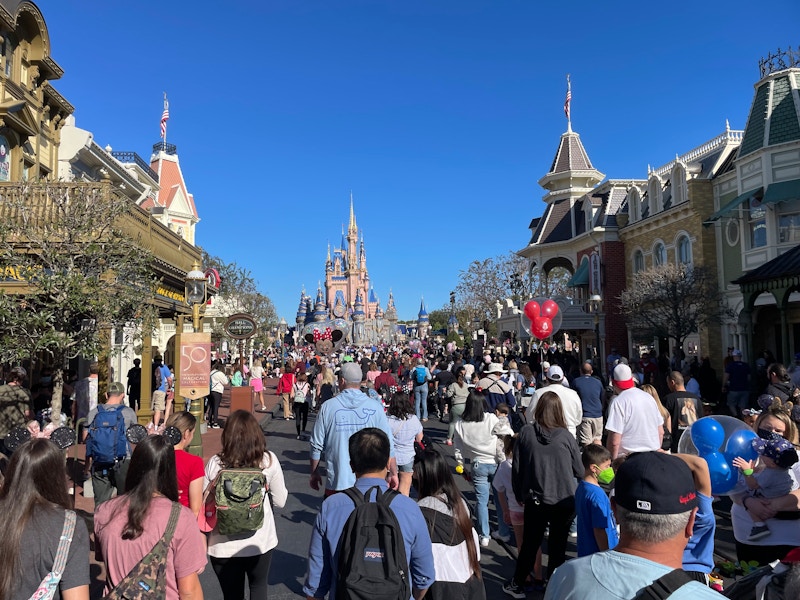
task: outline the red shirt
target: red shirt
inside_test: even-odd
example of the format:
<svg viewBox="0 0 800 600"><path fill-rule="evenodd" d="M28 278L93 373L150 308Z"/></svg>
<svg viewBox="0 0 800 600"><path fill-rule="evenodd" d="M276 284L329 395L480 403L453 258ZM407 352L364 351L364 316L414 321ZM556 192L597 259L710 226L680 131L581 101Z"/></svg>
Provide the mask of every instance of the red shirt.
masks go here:
<svg viewBox="0 0 800 600"><path fill-rule="evenodd" d="M280 378L277 389L277 393L290 393L295 381L295 377L294 373L284 373Z"/></svg>
<svg viewBox="0 0 800 600"><path fill-rule="evenodd" d="M378 390L384 384L388 387L398 387L397 381L395 379L389 372L383 372L378 376L376 378L374 384L375 389Z"/></svg>
<svg viewBox="0 0 800 600"><path fill-rule="evenodd" d="M189 507L189 486L191 482L204 477L204 466L202 458L191 454L183 450L175 450L175 455L179 497L179 502L184 506Z"/></svg>

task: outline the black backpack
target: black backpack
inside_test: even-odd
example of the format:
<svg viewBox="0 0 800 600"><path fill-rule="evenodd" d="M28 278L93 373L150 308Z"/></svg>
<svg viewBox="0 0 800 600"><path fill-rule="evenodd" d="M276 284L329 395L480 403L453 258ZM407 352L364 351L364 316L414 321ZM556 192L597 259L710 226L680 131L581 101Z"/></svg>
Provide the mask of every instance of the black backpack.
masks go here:
<svg viewBox="0 0 800 600"><path fill-rule="evenodd" d="M382 492L379 486L373 486L363 495L355 486L342 491L353 501L355 508L344 525L338 544L338 578L336 592L337 600L405 600L411 597L408 575L408 564L402 531L390 504L398 492L390 489ZM375 489L375 502L369 502L369 496Z"/></svg>

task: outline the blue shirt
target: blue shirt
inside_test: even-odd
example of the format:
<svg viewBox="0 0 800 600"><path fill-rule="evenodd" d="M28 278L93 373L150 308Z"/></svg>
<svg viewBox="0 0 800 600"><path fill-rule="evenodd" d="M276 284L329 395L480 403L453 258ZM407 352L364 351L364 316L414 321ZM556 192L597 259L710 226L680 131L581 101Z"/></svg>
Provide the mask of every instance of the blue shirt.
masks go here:
<svg viewBox="0 0 800 600"><path fill-rule="evenodd" d="M544 600L627 600L635 597L639 591L660 577L672 571L673 568L636 556L611 550L568 561L556 569L548 584ZM697 581L690 581L670 595L669 600L720 600L720 594Z"/></svg>
<svg viewBox="0 0 800 600"><path fill-rule="evenodd" d="M716 525L712 504L712 498L697 492L699 502L692 535L683 553L682 565L684 570L711 573L715 565L713 556Z"/></svg>
<svg viewBox="0 0 800 600"><path fill-rule="evenodd" d="M583 375L574 380L572 386L580 397L583 410L583 418L597 418L603 416L602 398L603 392L603 386L601 381L597 377Z"/></svg>
<svg viewBox="0 0 800 600"><path fill-rule="evenodd" d="M322 599L328 592L330 600L334 600L336 596L336 577L339 559L337 552L340 537L347 520L354 509L353 501L346 495L341 493L332 495L324 501L314 524L308 554L308 569L303 590L305 595ZM418 505L411 499L403 495L398 495L392 501L390 506L396 517L403 535L406 557L409 562L411 589L427 589L435 581L435 572L431 541L426 522ZM373 486L379 486L383 492L389 488L384 480L375 478L359 478L354 486L363 493Z"/></svg>
<svg viewBox="0 0 800 600"><path fill-rule="evenodd" d="M390 442L390 456L395 457L393 435L382 405L357 389L349 388L343 390L336 396L324 402L321 407L310 439L311 459L320 460L323 452L325 453L327 479L326 488L334 490L341 490L354 486L356 478L350 467L349 446L349 438L355 432L368 427L377 427L386 433Z"/></svg>
<svg viewBox="0 0 800 600"><path fill-rule="evenodd" d="M158 386L158 391L166 392L168 389L168 381L172 376L170 368L163 364L158 367L161 373L161 383L159 387Z"/></svg>
<svg viewBox="0 0 800 600"><path fill-rule="evenodd" d="M594 529L604 529L608 538L608 548L612 549L618 544L618 537L615 520L608 497L601 487L583 481L579 481L575 496L575 507L577 518L577 552L579 557L586 556L601 551L597 544L594 534Z"/></svg>

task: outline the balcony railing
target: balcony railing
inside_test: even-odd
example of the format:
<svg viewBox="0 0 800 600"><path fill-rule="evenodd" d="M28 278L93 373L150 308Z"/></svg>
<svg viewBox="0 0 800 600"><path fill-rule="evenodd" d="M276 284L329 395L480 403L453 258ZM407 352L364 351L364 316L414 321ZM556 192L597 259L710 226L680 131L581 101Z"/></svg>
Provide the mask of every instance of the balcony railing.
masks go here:
<svg viewBox="0 0 800 600"><path fill-rule="evenodd" d="M150 167L151 166L135 152L129 151L111 151L112 156L122 163L134 163L138 166L150 177L158 184L159 179L158 174Z"/></svg>

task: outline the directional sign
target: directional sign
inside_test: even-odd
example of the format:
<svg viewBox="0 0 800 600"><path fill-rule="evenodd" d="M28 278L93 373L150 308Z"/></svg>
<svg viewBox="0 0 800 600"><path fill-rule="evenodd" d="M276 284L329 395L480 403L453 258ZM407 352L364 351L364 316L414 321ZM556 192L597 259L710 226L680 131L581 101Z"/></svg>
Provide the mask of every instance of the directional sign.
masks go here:
<svg viewBox="0 0 800 600"><path fill-rule="evenodd" d="M256 331L256 324L254 320L250 315L243 313L239 313L229 317L224 326L224 329L228 336L234 339L247 339L253 336Z"/></svg>

